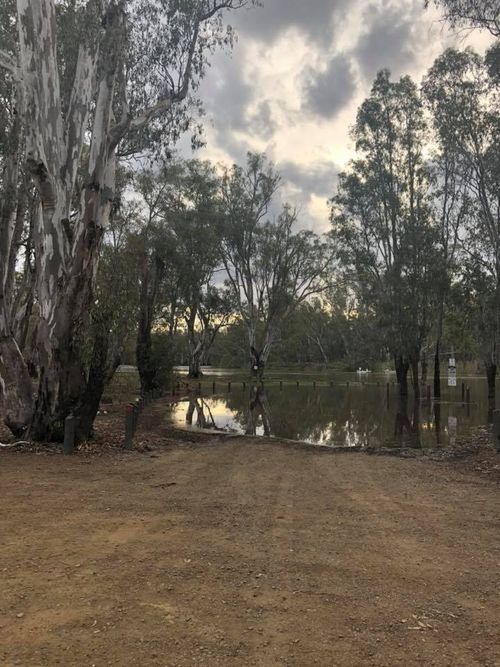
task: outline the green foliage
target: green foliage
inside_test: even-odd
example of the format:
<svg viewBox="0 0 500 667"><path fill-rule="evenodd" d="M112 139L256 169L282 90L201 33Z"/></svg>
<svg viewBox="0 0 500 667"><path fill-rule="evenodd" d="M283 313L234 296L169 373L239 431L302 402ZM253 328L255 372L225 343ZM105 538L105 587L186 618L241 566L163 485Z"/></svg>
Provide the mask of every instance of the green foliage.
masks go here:
<svg viewBox="0 0 500 667"><path fill-rule="evenodd" d="M347 284L351 285L359 308L374 313L391 355L418 361L421 349L430 329L433 289L442 269L435 222L432 217L429 196L430 176L423 156L427 133L422 104L416 86L407 76L393 83L386 70L377 75L370 97L361 105L353 131L358 157L352 161L347 171L340 175L337 193L332 200L333 237L337 245L338 261Z"/></svg>

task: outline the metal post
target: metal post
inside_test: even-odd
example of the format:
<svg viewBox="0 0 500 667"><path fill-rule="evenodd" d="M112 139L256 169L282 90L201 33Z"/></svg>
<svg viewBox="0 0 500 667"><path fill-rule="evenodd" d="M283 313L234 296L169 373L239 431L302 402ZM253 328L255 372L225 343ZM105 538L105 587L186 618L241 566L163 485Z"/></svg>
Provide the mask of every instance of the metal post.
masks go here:
<svg viewBox="0 0 500 667"><path fill-rule="evenodd" d="M133 448L134 424L134 418L135 406L131 404L126 405L125 424L125 438L124 447L126 450L130 450Z"/></svg>
<svg viewBox="0 0 500 667"><path fill-rule="evenodd" d="M71 414L66 417L64 425L64 434L63 451L65 455L70 455L74 452L75 438L75 417Z"/></svg>
<svg viewBox="0 0 500 667"><path fill-rule="evenodd" d="M500 410L495 410L493 413L493 444L495 448L497 453L500 453Z"/></svg>

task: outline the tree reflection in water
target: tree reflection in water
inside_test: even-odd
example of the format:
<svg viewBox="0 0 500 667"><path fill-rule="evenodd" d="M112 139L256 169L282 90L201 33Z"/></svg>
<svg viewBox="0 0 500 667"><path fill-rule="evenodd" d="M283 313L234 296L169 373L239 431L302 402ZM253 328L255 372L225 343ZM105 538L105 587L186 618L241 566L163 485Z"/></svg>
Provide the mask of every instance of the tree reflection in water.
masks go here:
<svg viewBox="0 0 500 667"><path fill-rule="evenodd" d="M488 402L480 380L475 383L471 380L473 400L468 404L462 403L458 392L448 391L441 402L413 401L411 397L407 403L399 401L395 389L391 390L388 403L385 381L364 385L360 383L315 387L311 384L297 387L295 380L282 386L277 382L265 384L255 382L243 388L233 385L230 393L201 397L194 392L190 396L186 414L186 404L172 408L178 420L202 428L216 428L254 435L263 434L289 439L333 446L398 447L424 447L445 446L450 444L450 424L456 432L457 437L466 433L468 428L484 424L487 416L491 420L494 406Z"/></svg>
<svg viewBox="0 0 500 667"><path fill-rule="evenodd" d="M408 398L398 398L398 403L396 411L394 437L401 447L408 444L415 448L421 448L420 431L420 403L417 399L413 403L411 415L411 420L409 415L408 402Z"/></svg>
<svg viewBox="0 0 500 667"><path fill-rule="evenodd" d="M271 416L269 403L266 391L263 386L253 386L251 390L247 421L245 432L248 435L256 435L260 417L264 431L264 435L268 436L272 436L271 425Z"/></svg>
<svg viewBox="0 0 500 667"><path fill-rule="evenodd" d="M186 415L186 424L193 426L194 415L196 414L196 427L202 429L217 429L217 427L210 407L204 399L192 392L190 392L189 397L188 409Z"/></svg>

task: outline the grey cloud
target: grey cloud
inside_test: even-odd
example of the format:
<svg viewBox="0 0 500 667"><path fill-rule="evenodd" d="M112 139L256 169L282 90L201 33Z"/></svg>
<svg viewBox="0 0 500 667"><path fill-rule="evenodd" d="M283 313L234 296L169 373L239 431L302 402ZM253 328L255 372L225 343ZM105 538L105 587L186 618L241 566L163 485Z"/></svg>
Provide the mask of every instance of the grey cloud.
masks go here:
<svg viewBox="0 0 500 667"><path fill-rule="evenodd" d="M266 140L270 140L278 128L278 125L273 116L271 106L268 101L264 101L259 104L256 112L248 118L248 131L258 135Z"/></svg>
<svg viewBox="0 0 500 667"><path fill-rule="evenodd" d="M274 40L290 28L296 28L313 40L324 43L331 40L337 12L347 4L347 0L263 0L263 6L241 11L234 15L234 24L239 33L247 34L255 39L265 42Z"/></svg>
<svg viewBox="0 0 500 667"><path fill-rule="evenodd" d="M226 131L245 129L247 108L253 101L255 92L251 85L244 81L242 56L234 56L230 58L224 54L219 54L218 58L214 59L211 70L202 84L200 95L203 100L204 106L208 116L213 116L215 123Z"/></svg>
<svg viewBox="0 0 500 667"><path fill-rule="evenodd" d="M421 39L421 35L416 36L418 21L417 8L421 14L422 8L414 2L393 4L386 1L380 5L370 4L362 16L369 27L360 38L358 44L352 52L358 63L362 74L370 82L381 68L389 68L396 76L402 73L415 61L415 52L411 45Z"/></svg>
<svg viewBox="0 0 500 667"><path fill-rule="evenodd" d="M324 71L317 71L309 68L303 73L304 106L315 114L328 118L335 116L352 98L356 90L356 83L350 60L343 54L339 54L330 59Z"/></svg>
<svg viewBox="0 0 500 667"><path fill-rule="evenodd" d="M279 163L278 167L283 179L304 193L308 200L313 193L318 196L327 198L333 195L339 169L333 163L326 161L319 161L310 166L300 164L292 161Z"/></svg>

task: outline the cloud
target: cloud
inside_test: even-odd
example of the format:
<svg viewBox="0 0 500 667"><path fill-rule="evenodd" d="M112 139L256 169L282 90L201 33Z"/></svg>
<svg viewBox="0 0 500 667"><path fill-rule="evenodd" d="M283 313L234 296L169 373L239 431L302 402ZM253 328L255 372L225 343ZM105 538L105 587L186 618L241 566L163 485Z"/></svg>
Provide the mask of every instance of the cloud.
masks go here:
<svg viewBox="0 0 500 667"><path fill-rule="evenodd" d="M260 102L255 112L249 116L247 127L249 131L267 141L271 139L278 128L278 125L273 116L270 102L265 100Z"/></svg>
<svg viewBox="0 0 500 667"><path fill-rule="evenodd" d="M326 198L331 197L333 193L337 179L338 169L333 162L324 161L320 161L307 165L301 164L297 162L288 161L279 163L278 168L282 176L284 181L292 185L294 189L301 191L307 197L314 195Z"/></svg>
<svg viewBox="0 0 500 667"><path fill-rule="evenodd" d="M309 67L305 71L303 75L303 88L305 97L303 106L317 115L327 118L332 118L345 106L350 102L356 92L356 82L350 59L345 54L339 54L330 59L325 70L317 71Z"/></svg>
<svg viewBox="0 0 500 667"><path fill-rule="evenodd" d="M380 4L370 4L363 13L363 20L369 27L362 33L356 46L351 53L358 63L361 72L365 79L371 82L380 69L387 68L395 75L399 75L406 71L415 61L416 45L422 45L422 27L418 20L417 8L415 3L400 3L396 5L386 2ZM419 14L423 8L419 5Z"/></svg>
<svg viewBox="0 0 500 667"><path fill-rule="evenodd" d="M235 14L234 21L235 26L244 39L251 35L251 38L263 42L273 41L290 29L295 29L313 40L324 44L332 39L335 22L335 18L341 9L347 4L347 0L263 0L263 6L254 8Z"/></svg>
<svg viewBox="0 0 500 667"><path fill-rule="evenodd" d="M218 58L214 60L211 71L202 84L201 95L207 115L226 131L237 130L242 130L246 128L246 115L248 107L252 104L256 90L245 80L242 54L237 51L231 59L224 54L219 54Z"/></svg>

